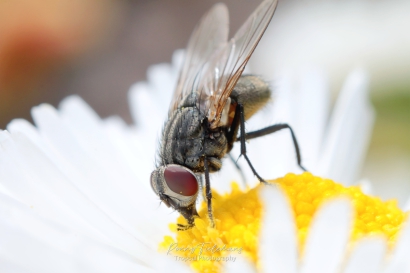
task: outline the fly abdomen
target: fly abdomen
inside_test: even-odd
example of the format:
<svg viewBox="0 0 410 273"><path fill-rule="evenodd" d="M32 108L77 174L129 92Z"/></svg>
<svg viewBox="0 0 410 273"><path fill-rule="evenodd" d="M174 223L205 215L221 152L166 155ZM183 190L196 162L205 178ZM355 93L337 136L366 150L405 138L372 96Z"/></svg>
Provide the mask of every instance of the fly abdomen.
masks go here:
<svg viewBox="0 0 410 273"><path fill-rule="evenodd" d="M249 119L253 115L267 104L271 97L271 90L268 83L258 76L250 75L242 75L239 79L232 92L230 97L236 102L242 104L245 110L245 120Z"/></svg>

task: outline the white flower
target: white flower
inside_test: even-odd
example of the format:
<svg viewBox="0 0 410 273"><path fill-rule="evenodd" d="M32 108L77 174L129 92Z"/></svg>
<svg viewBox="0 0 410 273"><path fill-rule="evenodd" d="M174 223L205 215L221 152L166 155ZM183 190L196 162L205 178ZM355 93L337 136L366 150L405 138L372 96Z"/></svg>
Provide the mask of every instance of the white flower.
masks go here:
<svg viewBox="0 0 410 273"><path fill-rule="evenodd" d="M128 126L118 116L103 120L79 97L73 96L63 100L58 110L46 104L33 108L32 114L36 127L24 120L13 120L0 135L0 212L0 272L190 272L187 266L157 252L158 244L167 232L167 224L174 220L178 213L172 213L162 205L149 187L149 176L154 166L155 151L162 123L166 115L181 58L181 52L177 52L172 65L164 64L149 68L147 83L138 83L132 87L130 94L131 110L136 122L136 126ZM283 83L273 83L277 88L277 105L260 112L263 120L250 121L248 130L277 122L288 122L294 127L302 148L303 159L307 167L317 172L348 184L357 179L357 170L365 150L373 115L366 96L367 79L363 71L358 70L349 75L336 107L328 121L327 116L329 107L323 75L318 71L307 72L301 80L300 89L293 89L290 78L284 78ZM345 201L337 201L324 207L313 227L301 268L295 252L296 246L289 209L281 193L267 192L266 204L269 209L264 223L262 253L275 253L280 259L263 258L265 268L289 268L295 272L333 272L345 257L351 210ZM250 158L264 177L282 175L293 167L297 171L293 147L289 142L289 136L287 132L248 144ZM378 244L379 250L367 253L366 249L378 243L377 239L369 239L349 258L352 264L363 255L380 261L384 255L382 243ZM226 188L226 181L240 178L227 159L223 171L212 177L212 186ZM406 262L403 256L408 250L409 231L408 227L388 268L392 268ZM330 241L337 243L329 252L322 247ZM277 157L261 156L261 153L277 154ZM295 100L294 90L302 97ZM363 134L357 134L357 127L361 128ZM249 183L254 180L247 174ZM243 263L229 264L234 267ZM245 164L243 170L249 172ZM336 226L337 230L328 229Z"/></svg>

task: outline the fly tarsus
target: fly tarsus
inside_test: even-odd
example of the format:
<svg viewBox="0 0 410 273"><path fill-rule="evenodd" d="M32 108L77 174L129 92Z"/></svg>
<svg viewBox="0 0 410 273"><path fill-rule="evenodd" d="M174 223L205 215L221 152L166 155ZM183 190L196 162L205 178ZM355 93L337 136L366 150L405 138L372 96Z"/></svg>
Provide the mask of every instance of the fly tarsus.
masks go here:
<svg viewBox="0 0 410 273"><path fill-rule="evenodd" d="M179 224L178 222L177 226L177 230L180 231L185 231L194 227L194 223L193 222L191 223L186 224L188 225Z"/></svg>

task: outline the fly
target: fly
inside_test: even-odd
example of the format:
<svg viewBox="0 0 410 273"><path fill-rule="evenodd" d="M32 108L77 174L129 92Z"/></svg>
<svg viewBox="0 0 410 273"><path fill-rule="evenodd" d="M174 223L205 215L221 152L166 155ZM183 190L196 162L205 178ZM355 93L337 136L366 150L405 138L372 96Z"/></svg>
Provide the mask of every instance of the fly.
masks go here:
<svg viewBox="0 0 410 273"><path fill-rule="evenodd" d="M242 155L247 162L253 173L262 183L267 183L256 171L246 153L246 141L285 129L289 129L294 143L298 165L302 169L300 152L295 135L288 124L277 124L249 133L245 133L245 122L268 102L271 96L271 91L268 84L258 76L242 75L243 70L272 18L277 5L277 0L264 0L228 42L229 25L228 10L224 4L218 3L203 17L191 36L187 47L185 59L163 131L157 168L151 173L151 186L163 203L181 213L187 221L187 225L178 225L179 230L184 230L194 226L194 218L199 216L196 209L196 201L202 176L205 175L205 188L210 224L214 226L212 207L212 197L209 174L220 170L222 166L222 158L230 152L235 142L240 142Z"/></svg>

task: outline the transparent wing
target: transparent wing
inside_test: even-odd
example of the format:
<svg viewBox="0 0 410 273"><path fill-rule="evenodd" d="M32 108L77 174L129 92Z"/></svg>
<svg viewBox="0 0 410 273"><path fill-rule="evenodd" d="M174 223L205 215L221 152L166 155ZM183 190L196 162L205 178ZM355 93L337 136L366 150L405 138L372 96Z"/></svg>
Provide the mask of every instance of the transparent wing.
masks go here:
<svg viewBox="0 0 410 273"><path fill-rule="evenodd" d="M184 99L194 91L197 91L198 84L201 77L200 75L203 70L204 65L218 49L224 47L227 43L229 27L229 16L228 11L225 5L220 3L213 6L209 12L204 15L192 34L188 43L184 63L181 71L176 89L170 107L170 113L180 106Z"/></svg>
<svg viewBox="0 0 410 273"><path fill-rule="evenodd" d="M243 71L249 59L257 45L269 23L273 15L277 5L277 0L264 0L250 16L237 32L231 40L221 48L217 49L203 68L203 72L197 89L200 93L200 97L198 101L198 107L206 113L212 129L218 127L222 112L226 102Z"/></svg>

